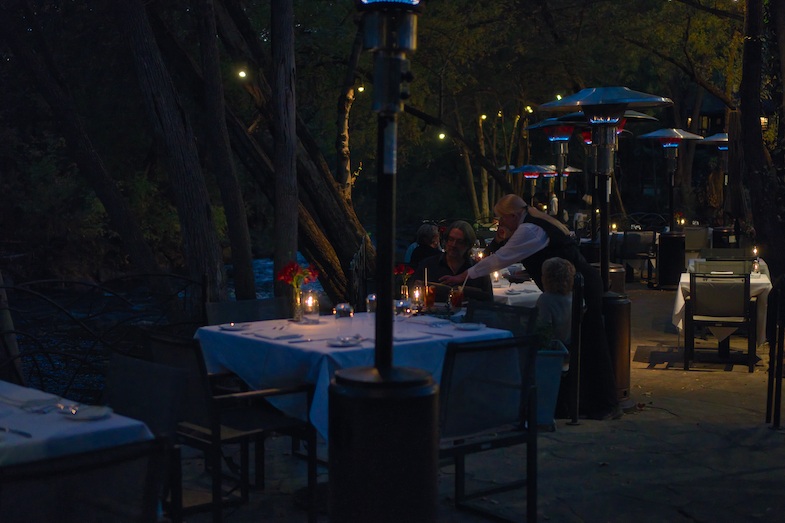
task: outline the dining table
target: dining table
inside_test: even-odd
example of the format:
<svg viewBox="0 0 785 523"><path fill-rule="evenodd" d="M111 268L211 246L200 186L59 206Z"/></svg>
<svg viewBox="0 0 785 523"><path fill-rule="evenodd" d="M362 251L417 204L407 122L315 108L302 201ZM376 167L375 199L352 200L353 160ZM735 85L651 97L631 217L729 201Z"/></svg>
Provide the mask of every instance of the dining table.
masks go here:
<svg viewBox="0 0 785 523"><path fill-rule="evenodd" d="M768 295L772 289L772 284L768 274L760 273L754 273L750 275L750 297L757 297L756 304L757 319L756 332L758 345L763 344L766 340L766 324ZM672 323L682 333L684 329L685 299L690 293L690 271L680 274L679 286L675 294L675 300L672 315Z"/></svg>
<svg viewBox="0 0 785 523"><path fill-rule="evenodd" d="M305 383L313 384L314 392L309 407L302 397L269 398L272 404L287 414L309 420L324 439L328 439L328 392L330 383L336 370L352 367L374 365L375 347L375 313L361 312L347 318L320 316L316 322L298 322L282 319L201 327L195 334L200 343L208 372L231 372L237 375L252 389L298 385ZM425 370L439 382L447 346L450 342L468 342L512 337L511 331L490 328L478 323L457 323L448 318L425 315L400 314L393 318L393 365L397 367L411 367Z"/></svg>
<svg viewBox="0 0 785 523"><path fill-rule="evenodd" d="M493 287L494 301L508 305L530 307L536 306L537 301L542 292L532 280L520 283L511 283L504 278L498 282L493 282Z"/></svg>
<svg viewBox="0 0 785 523"><path fill-rule="evenodd" d="M143 422L116 414L109 407L80 404L43 391L0 380L0 466L31 462L44 459L108 448L153 439L153 434Z"/></svg>

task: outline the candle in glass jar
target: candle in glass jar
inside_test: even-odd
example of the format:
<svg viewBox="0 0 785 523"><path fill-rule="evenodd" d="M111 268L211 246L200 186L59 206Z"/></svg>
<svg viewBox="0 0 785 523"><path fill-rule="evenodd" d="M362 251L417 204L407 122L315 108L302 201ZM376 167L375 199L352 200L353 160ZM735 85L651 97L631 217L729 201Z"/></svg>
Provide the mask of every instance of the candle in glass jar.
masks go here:
<svg viewBox="0 0 785 523"><path fill-rule="evenodd" d="M412 304L416 307L422 305L424 296L422 287L418 286L414 286Z"/></svg>
<svg viewBox="0 0 785 523"><path fill-rule="evenodd" d="M493 272L493 281L495 282L499 282L500 278L499 272L498 271L494 271L496 272Z"/></svg>

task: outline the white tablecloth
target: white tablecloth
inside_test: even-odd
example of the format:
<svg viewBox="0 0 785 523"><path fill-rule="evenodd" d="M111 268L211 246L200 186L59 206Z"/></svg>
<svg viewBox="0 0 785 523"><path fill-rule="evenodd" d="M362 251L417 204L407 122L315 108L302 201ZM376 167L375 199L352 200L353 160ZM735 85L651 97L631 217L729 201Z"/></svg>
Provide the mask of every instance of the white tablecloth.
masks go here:
<svg viewBox="0 0 785 523"><path fill-rule="evenodd" d="M202 327L195 333L202 347L208 371L215 372L228 370L235 373L253 389L311 383L315 386L314 398L309 412L305 414L303 402L275 401L275 405L289 414L304 418L306 414L322 437L328 437L328 387L335 370L357 366L374 366L374 352L375 318L369 313L357 313L350 322L322 316L318 325L305 325L283 320L273 320L249 323L246 329L239 331L224 330L219 326ZM394 322L393 365L424 369L438 381L441 376L443 361L448 343L512 337L509 331L486 328L475 331L458 330L451 322L438 327L430 325L437 319L425 316L417 316ZM357 335L369 339L353 347L337 348L328 346L327 339L340 335ZM300 334L300 338L275 338Z"/></svg>
<svg viewBox="0 0 785 523"><path fill-rule="evenodd" d="M541 293L541 291L533 281L529 281L524 283L514 283L511 286L507 280L502 280L498 284L494 283L493 293L495 302L511 305L530 307L534 307Z"/></svg>
<svg viewBox="0 0 785 523"><path fill-rule="evenodd" d="M751 276L750 285L750 296L757 296L757 341L759 345L766 341L765 337L768 293L772 290L772 285L768 276L764 274L756 274ZM672 323L682 332L684 328L684 314L685 296L689 295L690 285L690 277L688 272L683 272L680 277L679 291L677 290L672 316Z"/></svg>
<svg viewBox="0 0 785 523"><path fill-rule="evenodd" d="M0 431L0 466L83 452L152 439L153 435L144 423L114 413L103 419L89 421L72 419L53 410L44 414L27 412L20 407L34 403L39 405L45 402L56 404L58 400L56 396L34 389L23 387L0 380L0 426L29 433L31 437Z"/></svg>

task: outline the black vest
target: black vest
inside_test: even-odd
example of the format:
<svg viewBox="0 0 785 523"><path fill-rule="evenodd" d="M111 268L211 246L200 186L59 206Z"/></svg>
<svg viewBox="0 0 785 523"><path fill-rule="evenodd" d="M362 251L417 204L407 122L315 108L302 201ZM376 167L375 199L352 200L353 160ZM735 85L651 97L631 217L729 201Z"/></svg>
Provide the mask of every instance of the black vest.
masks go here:
<svg viewBox="0 0 785 523"><path fill-rule="evenodd" d="M584 272L588 264L580 251L576 240L548 221L533 217L527 213L524 219L524 223L530 223L541 227L546 233L549 239L548 245L544 248L529 256L521 261L528 273L538 286L542 289L542 283L541 279L543 262L549 258L554 257L564 258L572 263L578 272Z"/></svg>

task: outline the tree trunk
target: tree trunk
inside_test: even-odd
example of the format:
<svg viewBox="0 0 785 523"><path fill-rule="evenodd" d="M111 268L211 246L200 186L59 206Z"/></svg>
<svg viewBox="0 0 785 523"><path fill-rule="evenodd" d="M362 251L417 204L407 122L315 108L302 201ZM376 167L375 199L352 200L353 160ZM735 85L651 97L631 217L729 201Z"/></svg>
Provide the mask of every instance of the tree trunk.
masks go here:
<svg viewBox="0 0 785 523"><path fill-rule="evenodd" d="M351 191L353 182L351 164L351 157L349 143L349 117L352 106L355 100L355 90L354 86L357 66L363 49L363 26L360 22L353 43L344 81L338 101L337 108L336 125L338 130L336 141L336 150L337 164L335 174L335 179L343 193L344 199L351 201Z"/></svg>
<svg viewBox="0 0 785 523"><path fill-rule="evenodd" d="M207 136L206 145L220 192L227 221L227 233L231 246L231 254L234 270L235 293L237 299L256 299L256 293L251 244L244 200L234 166L225 115L224 93L217 42L217 33L214 8L212 0L200 0L198 14L200 34L200 44L204 82L205 130Z"/></svg>
<svg viewBox="0 0 785 523"><path fill-rule="evenodd" d="M347 268L351 259L359 248L360 242L365 241L368 254L368 271L373 274L375 260L373 247L353 211L341 197L326 164L312 138L298 120L300 143L298 149L299 203L299 230L300 252L313 264L320 274L320 283L333 302L345 301L348 294L347 281L342 260ZM234 152L256 181L260 189L271 203L275 201L272 156L274 149L271 132L267 132L268 113L266 105L259 109L259 118L252 136L245 124L227 108L227 123ZM199 89L202 79L189 57L158 18L153 16L152 20L160 46L171 67L177 67L177 77L184 79L180 89ZM264 76L257 76L259 100L265 103L271 97ZM225 44L238 41L239 35L224 36L225 28L218 29Z"/></svg>
<svg viewBox="0 0 785 523"><path fill-rule="evenodd" d="M767 157L763 142L760 118L761 112L761 78L763 66L763 47L762 43L763 23L763 0L748 0L744 28L745 35L744 42L742 76L739 90L741 119L741 143L744 153L742 174L750 192L750 200L754 203L755 213L750 209L741 217L743 232L751 232L771 269L772 274L781 274L785 266L785 231L777 205L777 196L783 193ZM780 59L785 58L785 54L780 47ZM750 227L754 221L754 230Z"/></svg>
<svg viewBox="0 0 785 523"><path fill-rule="evenodd" d="M128 33L144 102L158 145L164 151L161 155L172 184L181 227L185 259L189 276L198 281L204 279L207 299L213 301L225 298L225 271L219 250L219 244L214 224L210 202L198 157L193 133L185 109L180 103L171 80L157 47L141 0L128 0L114 3L120 30Z"/></svg>
<svg viewBox="0 0 785 523"><path fill-rule="evenodd" d="M272 84L273 118L272 125L275 150L273 157L275 177L274 266L276 275L290 262L296 260L298 249L298 214L295 210L298 203L298 190L296 164L296 147L297 143L296 128L294 36L294 17L292 0L272 0L271 8L271 36L273 61L272 68L273 80ZM291 295L291 290L286 282L275 280L275 293L278 297Z"/></svg>

